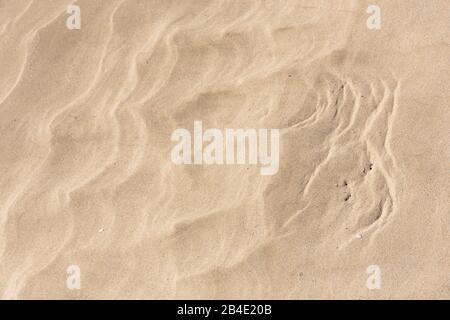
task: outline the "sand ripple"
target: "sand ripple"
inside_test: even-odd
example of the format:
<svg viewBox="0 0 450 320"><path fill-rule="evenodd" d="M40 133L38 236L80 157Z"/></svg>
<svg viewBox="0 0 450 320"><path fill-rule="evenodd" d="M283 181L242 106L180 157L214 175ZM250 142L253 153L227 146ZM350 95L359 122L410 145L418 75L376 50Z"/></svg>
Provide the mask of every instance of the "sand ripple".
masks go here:
<svg viewBox="0 0 450 320"><path fill-rule="evenodd" d="M449 145L448 34L441 36L441 30L449 27L448 11L426 8L417 0L407 2L410 9L381 0L385 23L379 32L365 28L366 8L360 1L201 1L81 0L76 2L82 9L82 30L66 29L67 5L74 1L49 1L9 0L0 2L0 165L0 294L3 299L184 298L450 298L449 278L448 175ZM280 172L275 176L261 176L254 166L174 166L170 161L171 131L190 126L197 119L212 128L279 128L281 132ZM367 265L379 264L383 271L383 290L372 292L365 287ZM82 273L82 290L66 289L67 266L79 265ZM423 18L419 26L409 15Z"/></svg>

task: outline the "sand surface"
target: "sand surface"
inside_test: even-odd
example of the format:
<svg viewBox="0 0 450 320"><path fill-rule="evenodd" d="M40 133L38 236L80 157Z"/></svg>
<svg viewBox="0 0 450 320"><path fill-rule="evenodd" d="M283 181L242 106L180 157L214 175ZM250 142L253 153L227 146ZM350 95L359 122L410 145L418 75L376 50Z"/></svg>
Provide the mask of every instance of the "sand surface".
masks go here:
<svg viewBox="0 0 450 320"><path fill-rule="evenodd" d="M450 299L450 172L450 2L446 0L422 1L301 0L273 1L243 0L79 0L0 0L0 298L5 299L224 299L350 299ZM175 165L171 160L171 133L179 127L191 130L196 119L208 128L274 128L280 131L279 172L261 176L258 165ZM73 3L81 8L81 30L67 28L67 6ZM381 10L381 29L369 29L367 7L375 3ZM80 289L68 286L73 266L79 268ZM379 288L370 288L367 283L374 266L378 267Z"/></svg>

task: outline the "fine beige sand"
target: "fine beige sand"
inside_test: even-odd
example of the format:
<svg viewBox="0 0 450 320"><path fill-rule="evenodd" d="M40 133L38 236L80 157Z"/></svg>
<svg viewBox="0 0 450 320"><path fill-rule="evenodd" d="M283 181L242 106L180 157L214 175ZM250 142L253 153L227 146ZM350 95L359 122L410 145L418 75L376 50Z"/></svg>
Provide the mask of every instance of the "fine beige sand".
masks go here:
<svg viewBox="0 0 450 320"><path fill-rule="evenodd" d="M450 2L446 0L423 1L361 0L173 0L0 0L0 298L10 299L450 299L450 125ZM192 130L195 119L202 121L205 128L274 128L280 131L279 173L261 176L258 165L177 165L171 162L172 132L179 127ZM69 30L67 6L73 3L81 8L81 29ZM381 30L367 28L368 8L373 3L381 8ZM80 287L69 287L76 266ZM369 286L375 265L378 288Z"/></svg>

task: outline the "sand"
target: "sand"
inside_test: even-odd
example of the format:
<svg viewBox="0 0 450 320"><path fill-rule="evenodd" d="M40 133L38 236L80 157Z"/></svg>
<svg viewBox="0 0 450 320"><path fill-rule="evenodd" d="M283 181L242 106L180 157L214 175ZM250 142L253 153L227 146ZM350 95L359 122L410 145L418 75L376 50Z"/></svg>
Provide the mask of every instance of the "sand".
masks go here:
<svg viewBox="0 0 450 320"><path fill-rule="evenodd" d="M187 0L183 1L101 0L0 0L0 298L8 299L450 299L449 165L450 161L450 3L446 0L377 1L343 0L327 1ZM204 128L279 129L279 171L270 175L260 175L260 164L173 164L171 134L180 127L192 131L195 121L202 121ZM70 3L81 8L81 29L68 29ZM381 28L368 28L370 4L380 7Z"/></svg>

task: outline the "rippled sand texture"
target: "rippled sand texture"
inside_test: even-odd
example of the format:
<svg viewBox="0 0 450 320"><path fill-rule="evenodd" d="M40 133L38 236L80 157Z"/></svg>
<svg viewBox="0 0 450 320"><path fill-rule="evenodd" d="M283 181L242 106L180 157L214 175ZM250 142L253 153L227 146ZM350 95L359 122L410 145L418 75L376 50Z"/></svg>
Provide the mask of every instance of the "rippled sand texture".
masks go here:
<svg viewBox="0 0 450 320"><path fill-rule="evenodd" d="M324 298L450 298L449 209L450 5L447 0L415 1L256 1L83 0L75 3L81 7L82 30L69 30L66 26L68 1L0 0L0 296L4 299L209 298L283 299ZM261 176L256 165L177 166L170 162L171 132L177 128L192 128L194 120L201 120L206 128L280 128L280 171L274 176ZM367 29L367 5L375 3L381 7L382 30ZM81 291L66 288L67 267L78 264L81 271ZM381 271L381 289L368 290L366 268L377 264Z"/></svg>

